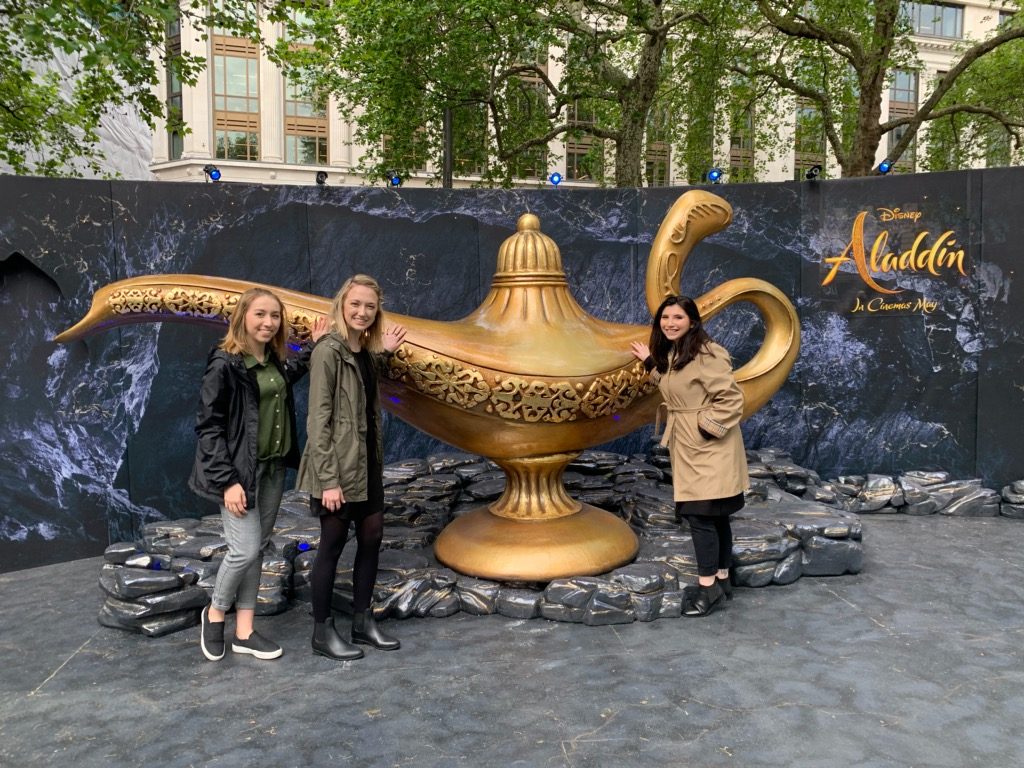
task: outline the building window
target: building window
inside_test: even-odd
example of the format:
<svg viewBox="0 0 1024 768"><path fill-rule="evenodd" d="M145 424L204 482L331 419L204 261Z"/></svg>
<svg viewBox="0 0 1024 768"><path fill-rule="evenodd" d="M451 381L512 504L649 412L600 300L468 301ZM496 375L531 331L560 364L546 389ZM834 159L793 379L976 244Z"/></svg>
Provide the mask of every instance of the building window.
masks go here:
<svg viewBox="0 0 1024 768"><path fill-rule="evenodd" d="M653 108L649 116L646 139L646 151L645 176L649 186L665 186L669 184L671 161L670 128L670 112L664 108Z"/></svg>
<svg viewBox="0 0 1024 768"><path fill-rule="evenodd" d="M382 143L382 156L384 164L395 169L405 169L416 172L426 172L428 159L428 149L426 141L427 132L422 128L418 128L412 135L402 140L389 135L384 135Z"/></svg>
<svg viewBox="0 0 1024 768"><path fill-rule="evenodd" d="M215 154L216 158L254 161L259 159L259 103L258 50L256 45L247 40L219 35L213 35L213 68L214 80L213 113Z"/></svg>
<svg viewBox="0 0 1024 768"><path fill-rule="evenodd" d="M1006 23L1013 19L1015 15L1015 11L1010 11L1000 10L998 17L998 26L1001 26Z"/></svg>
<svg viewBox="0 0 1024 768"><path fill-rule="evenodd" d="M487 111L485 107L476 105L461 106L451 109L452 145L453 157L452 166L453 174L460 176L481 176L486 172L488 147L487 140Z"/></svg>
<svg viewBox="0 0 1024 768"><path fill-rule="evenodd" d="M566 138L566 179L581 182L593 182L601 180L603 176L603 144L585 131L596 123L595 114L591 106L582 101L578 100L568 107L568 124L576 127L580 130L571 132Z"/></svg>
<svg viewBox="0 0 1024 768"><path fill-rule="evenodd" d="M894 70L892 84L890 88L890 110L893 103L911 104L916 108L918 100L918 73L914 71L900 70Z"/></svg>
<svg viewBox="0 0 1024 768"><path fill-rule="evenodd" d="M289 20L285 32L289 43L311 46L315 43L315 36L313 31L314 20L307 5L295 5L289 2L290 7L287 12Z"/></svg>
<svg viewBox="0 0 1024 768"><path fill-rule="evenodd" d="M300 85L288 80L285 84L284 108L285 162L294 164L317 165L325 165L328 161L328 124L326 112L315 105L305 94Z"/></svg>
<svg viewBox="0 0 1024 768"><path fill-rule="evenodd" d="M919 77L917 72L905 70L894 70L889 95L889 119L914 116L918 107ZM914 172L916 164L916 138L901 155L895 166L895 170L906 173ZM888 136L888 152L891 154L908 130L908 126L902 125L890 132Z"/></svg>
<svg viewBox="0 0 1024 768"><path fill-rule="evenodd" d="M168 133L168 151L170 160L180 160L183 153L182 95L182 82L172 66L167 68L167 114L169 126ZM169 59L174 60L179 58L181 53L180 20L167 23L167 48Z"/></svg>
<svg viewBox="0 0 1024 768"><path fill-rule="evenodd" d="M547 175L548 151L546 147L533 147L523 151L513 164L512 170L514 177L524 179L542 179Z"/></svg>
<svg viewBox="0 0 1024 768"><path fill-rule="evenodd" d="M316 165L326 165L328 161L328 150L326 122L322 125L316 122L305 122L301 120L291 121L286 121L285 150L285 162L293 164Z"/></svg>
<svg viewBox="0 0 1024 768"><path fill-rule="evenodd" d="M796 114L794 144L794 180L803 180L807 170L815 165L825 166L825 158L826 142L823 121L818 106L804 99L799 99Z"/></svg>
<svg viewBox="0 0 1024 768"><path fill-rule="evenodd" d="M749 106L734 113L730 122L730 180L736 182L748 182L755 181L754 166L754 116L753 107Z"/></svg>
<svg viewBox="0 0 1024 768"><path fill-rule="evenodd" d="M510 83L508 117L510 124L536 127L547 124L548 114L548 91L545 85L531 73L522 73L516 82ZM540 179L547 176L548 150L546 146L535 146L527 149L510 161L510 170L514 178L531 179Z"/></svg>
<svg viewBox="0 0 1024 768"><path fill-rule="evenodd" d="M902 7L912 28L914 34L918 35L959 39L963 37L963 6L952 4L905 2Z"/></svg>

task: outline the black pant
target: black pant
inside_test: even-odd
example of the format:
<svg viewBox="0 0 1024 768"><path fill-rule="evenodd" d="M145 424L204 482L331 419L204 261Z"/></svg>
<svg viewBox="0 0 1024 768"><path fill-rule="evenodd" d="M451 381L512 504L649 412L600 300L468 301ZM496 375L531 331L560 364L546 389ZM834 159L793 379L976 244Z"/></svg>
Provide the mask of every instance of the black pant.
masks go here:
<svg viewBox="0 0 1024 768"><path fill-rule="evenodd" d="M383 531L383 509L372 501L345 504L338 513L328 513L319 500L314 497L310 499L312 511L320 516L321 539L310 577L314 622L321 623L330 617L334 583L338 562L348 535L350 520L355 519L357 548L353 571L353 612L361 613L370 607L377 574L379 554Z"/></svg>
<svg viewBox="0 0 1024 768"><path fill-rule="evenodd" d="M713 576L720 570L727 570L731 567L732 549L732 532L728 515L705 516L701 515L686 515L685 518L689 525L695 551L699 576Z"/></svg>

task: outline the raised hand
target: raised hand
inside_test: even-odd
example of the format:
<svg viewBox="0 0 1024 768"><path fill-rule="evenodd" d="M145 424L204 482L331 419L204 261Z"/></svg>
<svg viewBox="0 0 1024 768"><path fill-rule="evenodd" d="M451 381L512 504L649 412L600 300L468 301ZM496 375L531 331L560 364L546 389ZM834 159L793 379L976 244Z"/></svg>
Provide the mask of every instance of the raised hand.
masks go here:
<svg viewBox="0 0 1024 768"><path fill-rule="evenodd" d="M310 335L312 342L316 342L327 333L330 327L330 322L326 316L319 316L314 322L311 328Z"/></svg>
<svg viewBox="0 0 1024 768"><path fill-rule="evenodd" d="M647 344L639 342L631 342L631 350L634 356L636 356L639 360L644 361L650 356L650 350Z"/></svg>
<svg viewBox="0 0 1024 768"><path fill-rule="evenodd" d="M403 343L406 333L406 327L398 325L389 325L385 330L383 334L383 345L385 350L389 352L393 352Z"/></svg>

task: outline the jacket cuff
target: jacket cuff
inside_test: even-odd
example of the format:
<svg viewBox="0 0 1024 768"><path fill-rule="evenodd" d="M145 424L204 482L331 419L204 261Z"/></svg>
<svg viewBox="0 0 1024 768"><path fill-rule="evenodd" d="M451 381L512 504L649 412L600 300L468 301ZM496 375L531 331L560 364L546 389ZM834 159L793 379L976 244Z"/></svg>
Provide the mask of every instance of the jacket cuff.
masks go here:
<svg viewBox="0 0 1024 768"><path fill-rule="evenodd" d="M702 433L706 433L709 438L720 438L724 436L729 429L719 422L713 419L706 413L703 412L698 414L697 424Z"/></svg>
<svg viewBox="0 0 1024 768"><path fill-rule="evenodd" d="M649 372L654 369L656 365L652 355L648 355L643 361L643 365L645 370Z"/></svg>

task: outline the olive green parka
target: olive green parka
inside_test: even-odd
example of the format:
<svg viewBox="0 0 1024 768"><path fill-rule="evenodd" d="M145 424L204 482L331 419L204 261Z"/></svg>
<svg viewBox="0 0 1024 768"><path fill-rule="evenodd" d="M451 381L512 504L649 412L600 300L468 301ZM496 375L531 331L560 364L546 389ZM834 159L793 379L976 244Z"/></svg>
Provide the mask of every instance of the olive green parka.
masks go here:
<svg viewBox="0 0 1024 768"><path fill-rule="evenodd" d="M340 487L346 502L366 501L367 497L367 454L366 437L368 408L377 415L377 457L379 467L383 462L383 445L378 393L374 390L372 403L367 403L362 379L355 356L342 336L334 331L322 337L313 350L310 360L310 380L307 425L307 439L298 470L297 490L304 491L319 499L325 490ZM370 353L379 376L383 373L384 355Z"/></svg>

